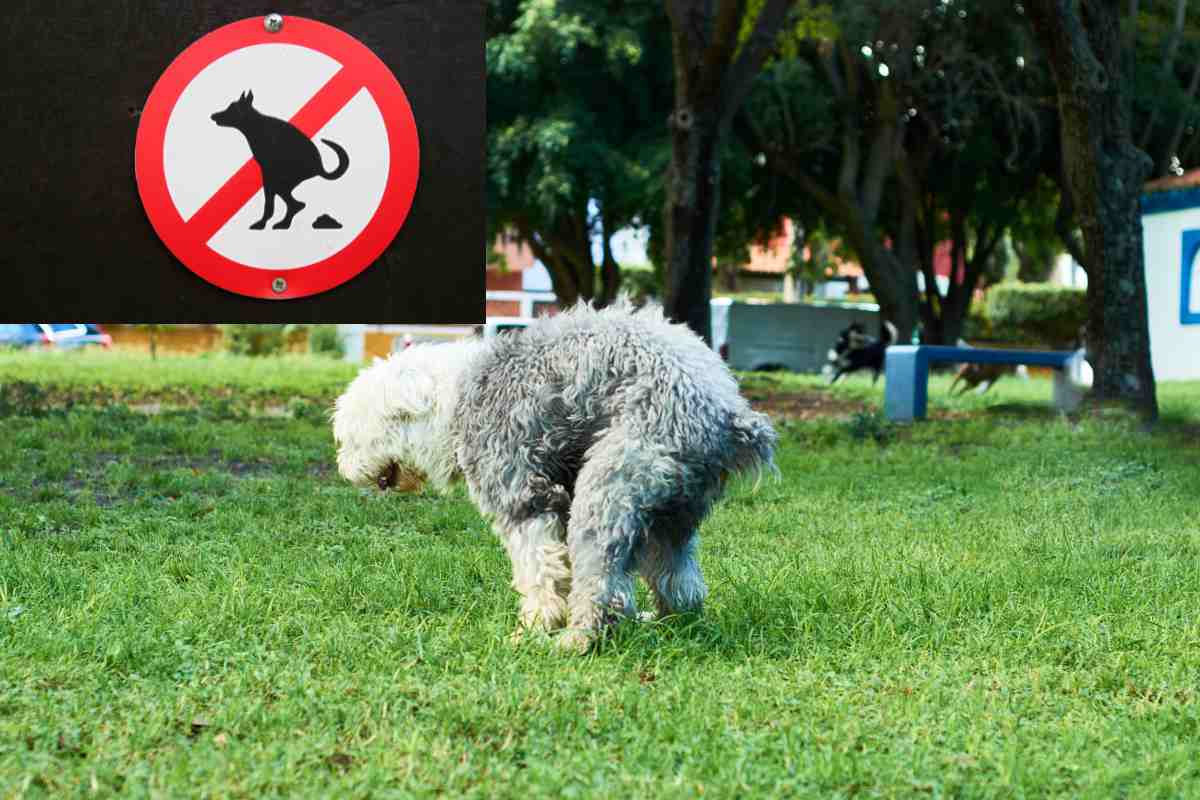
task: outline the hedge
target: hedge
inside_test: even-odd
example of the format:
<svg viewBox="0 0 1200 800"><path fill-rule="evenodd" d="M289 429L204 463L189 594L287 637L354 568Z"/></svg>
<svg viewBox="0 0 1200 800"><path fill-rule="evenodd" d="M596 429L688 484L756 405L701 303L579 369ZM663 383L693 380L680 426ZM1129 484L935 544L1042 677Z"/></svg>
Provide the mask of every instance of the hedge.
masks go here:
<svg viewBox="0 0 1200 800"><path fill-rule="evenodd" d="M991 339L1057 348L1066 348L1075 344L1087 319L1086 290L1045 283L1004 282L991 287L988 291L983 312Z"/></svg>

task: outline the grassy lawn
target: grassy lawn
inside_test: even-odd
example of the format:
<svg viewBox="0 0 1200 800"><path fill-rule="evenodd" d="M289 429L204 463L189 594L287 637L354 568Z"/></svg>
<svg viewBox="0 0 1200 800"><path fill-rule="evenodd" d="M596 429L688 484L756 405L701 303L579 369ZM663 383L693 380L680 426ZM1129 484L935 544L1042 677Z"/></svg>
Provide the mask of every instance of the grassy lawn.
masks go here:
<svg viewBox="0 0 1200 800"><path fill-rule="evenodd" d="M364 496L338 478L325 411L355 369L329 360L147 359L91 354L0 355L0 797L78 796L351 797L467 796L746 797L1200 797L1200 384L1163 384L1164 424L1147 435L1117 415L1068 420L1049 413L1050 381L1007 379L983 398L946 399L944 376L930 386L932 421L896 429L876 415L883 388L858 377L829 391L815 377L747 375L745 392L780 415L782 480L736 486L705 525L702 559L712 592L704 618L626 626L592 656L567 658L537 644L509 645L516 605L504 554L461 490L448 497Z"/></svg>

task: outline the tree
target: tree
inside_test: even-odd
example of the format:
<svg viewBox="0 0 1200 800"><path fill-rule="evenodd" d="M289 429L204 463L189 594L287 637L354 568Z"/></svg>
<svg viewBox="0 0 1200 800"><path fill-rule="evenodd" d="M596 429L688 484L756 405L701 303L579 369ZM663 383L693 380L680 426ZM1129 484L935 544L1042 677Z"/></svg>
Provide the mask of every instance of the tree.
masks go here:
<svg viewBox="0 0 1200 800"><path fill-rule="evenodd" d="M1137 146L1153 158L1157 175L1182 174L1185 163L1193 163L1200 155L1199 146L1200 105L1197 101L1197 91L1200 86L1200 31L1196 31L1194 13L1190 30L1187 25L1188 0L1160 0L1143 6L1134 1L1125 25L1126 49L1133 58L1125 67L1133 76L1131 102L1134 119L1133 131L1142 130L1137 139Z"/></svg>
<svg viewBox="0 0 1200 800"><path fill-rule="evenodd" d="M674 79L674 106L669 118L671 153L667 174L663 229L665 236L665 308L668 315L687 324L707 341L710 337L710 303L716 218L720 206L721 154L734 116L752 86L797 0L664 0L670 21Z"/></svg>
<svg viewBox="0 0 1200 800"><path fill-rule="evenodd" d="M1130 102L1123 88L1132 48L1122 47L1119 9L1107 0L1028 0L1030 22L1055 80L1060 120L1064 192L1068 195L1084 239L1073 244L1088 275L1088 318L1087 344L1094 371L1093 396L1097 401L1121 401L1149 422L1157 418L1158 410L1150 353L1139 197L1153 162L1133 141Z"/></svg>
<svg viewBox="0 0 1200 800"><path fill-rule="evenodd" d="M824 6L829 22L796 30L795 56L775 61L755 88L739 127L766 157L766 170L786 175L800 191L786 200L788 210L811 204L820 207L860 260L885 319L895 323L904 341L922 321L926 342L953 342L958 338L975 288L985 279L997 247L1024 207L1044 197L1028 191L1043 165L1046 122L1035 108L1043 89L1036 71L1023 66L1023 29L1006 1L971 5L971 13L948 2L877 0L870 2L837 2ZM934 254L942 241L950 241L954 266L945 292L934 278ZM924 275L924 294L918 292L917 273Z"/></svg>
<svg viewBox="0 0 1200 800"><path fill-rule="evenodd" d="M564 306L586 299L603 306L617 296L621 272L609 244L612 232L647 218L655 208L665 136L661 110L672 102L668 24L655 0L490 0L487 7L488 129L488 242L499 233L509 233L526 243L549 271L557 297ZM592 240L597 234L603 243L599 264L593 259Z"/></svg>

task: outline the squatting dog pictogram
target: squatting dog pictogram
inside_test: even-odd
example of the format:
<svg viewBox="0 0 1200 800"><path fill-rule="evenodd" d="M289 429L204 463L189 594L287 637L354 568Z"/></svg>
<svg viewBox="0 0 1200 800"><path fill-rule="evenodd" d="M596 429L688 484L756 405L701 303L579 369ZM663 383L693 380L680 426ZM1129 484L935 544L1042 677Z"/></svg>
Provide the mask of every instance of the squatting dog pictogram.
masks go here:
<svg viewBox="0 0 1200 800"><path fill-rule="evenodd" d="M261 169L265 202L263 215L249 227L255 230L262 230L275 213L275 196L280 197L287 206L285 216L271 227L275 229L289 229L294 216L307 206L293 196L293 192L299 184L313 177L321 177L331 181L340 177L348 170L349 158L345 149L329 139L320 140L333 150L338 160L337 166L331 171L324 171L319 150L312 140L288 121L261 113L253 105L253 91L245 92L225 109L212 114L211 118L218 126L233 128L245 136L254 159Z"/></svg>

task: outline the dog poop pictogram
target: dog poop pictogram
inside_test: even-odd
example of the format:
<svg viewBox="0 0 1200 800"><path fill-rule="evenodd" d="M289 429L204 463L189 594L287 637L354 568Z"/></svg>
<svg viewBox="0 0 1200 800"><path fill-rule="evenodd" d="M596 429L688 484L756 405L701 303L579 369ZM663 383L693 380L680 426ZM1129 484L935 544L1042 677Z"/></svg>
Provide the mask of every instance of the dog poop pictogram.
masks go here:
<svg viewBox="0 0 1200 800"><path fill-rule="evenodd" d="M322 214L313 222L312 227L315 229L340 229L343 227L341 223L331 216L327 214Z"/></svg>

